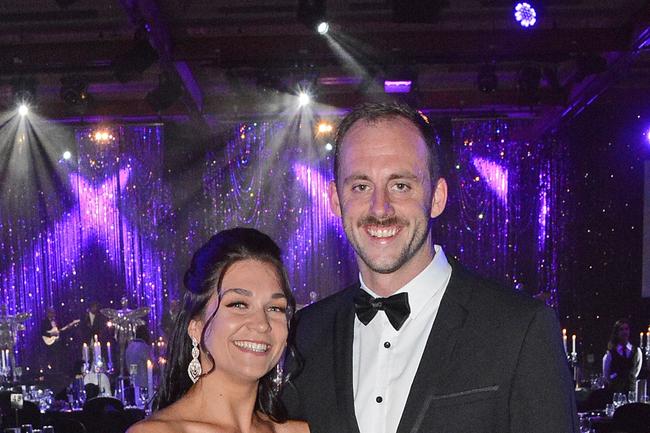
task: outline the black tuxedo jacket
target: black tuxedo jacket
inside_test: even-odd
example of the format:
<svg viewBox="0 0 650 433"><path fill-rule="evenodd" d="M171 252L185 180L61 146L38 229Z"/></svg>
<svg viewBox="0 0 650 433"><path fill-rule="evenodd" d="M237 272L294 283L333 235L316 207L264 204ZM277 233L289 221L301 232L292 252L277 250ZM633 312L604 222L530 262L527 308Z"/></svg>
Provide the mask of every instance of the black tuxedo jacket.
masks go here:
<svg viewBox="0 0 650 433"><path fill-rule="evenodd" d="M540 302L493 285L470 274L453 261L452 274L444 295L405 406L397 433L569 433L578 432L572 382L561 343L559 326L555 313ZM356 284L298 312L291 329L300 359L290 358L287 366L292 369L302 362L301 372L284 388L283 397L291 418L302 419L309 423L312 433L359 433L354 411L352 376L352 354L354 315L353 295L360 285Z"/></svg>
<svg viewBox="0 0 650 433"><path fill-rule="evenodd" d="M103 340L106 332L106 327L107 321L104 317L99 311L96 313L92 325L90 319L90 315L87 310L84 314L81 324L81 331L83 342L91 344L95 334L98 335L99 340Z"/></svg>

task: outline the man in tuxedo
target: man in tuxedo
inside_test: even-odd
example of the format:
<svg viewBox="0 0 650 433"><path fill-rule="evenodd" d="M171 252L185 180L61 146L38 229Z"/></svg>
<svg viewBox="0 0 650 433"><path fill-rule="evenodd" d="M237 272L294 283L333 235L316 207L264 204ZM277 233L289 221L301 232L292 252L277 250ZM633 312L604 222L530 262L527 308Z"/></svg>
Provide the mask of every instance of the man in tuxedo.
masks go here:
<svg viewBox="0 0 650 433"><path fill-rule="evenodd" d="M103 337L106 331L107 319L99 312L99 304L97 301L93 301L84 315L82 321L81 331L83 343L88 344L91 348L94 341L94 335L98 335L100 341L105 339Z"/></svg>
<svg viewBox="0 0 650 433"><path fill-rule="evenodd" d="M432 241L431 224L445 209L448 191L433 133L427 119L406 105L392 104L365 104L352 111L339 125L334 162L334 179L329 188L330 203L334 213L342 218L346 235L355 252L360 273L358 283L298 312L292 328L300 361L289 358L289 370L301 363L301 372L284 388L283 399L292 418L308 420L312 433L562 433L577 432L575 403L556 314L541 302L490 283L469 273Z"/></svg>

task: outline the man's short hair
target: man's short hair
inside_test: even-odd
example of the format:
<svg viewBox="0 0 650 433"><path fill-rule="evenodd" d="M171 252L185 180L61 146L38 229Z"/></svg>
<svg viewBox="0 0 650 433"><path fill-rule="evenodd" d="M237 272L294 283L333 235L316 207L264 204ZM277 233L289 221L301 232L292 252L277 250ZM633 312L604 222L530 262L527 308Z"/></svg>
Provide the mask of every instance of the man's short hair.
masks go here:
<svg viewBox="0 0 650 433"><path fill-rule="evenodd" d="M345 116L338 126L335 138L334 169L334 180L338 183L339 160L342 142L345 136L354 124L358 121L364 121L368 123L375 123L385 119L403 118L410 122L417 127L425 142L428 152L428 163L431 180L434 185L442 175L441 163L437 140L437 135L434 129L430 124L428 119L420 112L405 104L397 102L391 102L387 103L365 103L358 106Z"/></svg>

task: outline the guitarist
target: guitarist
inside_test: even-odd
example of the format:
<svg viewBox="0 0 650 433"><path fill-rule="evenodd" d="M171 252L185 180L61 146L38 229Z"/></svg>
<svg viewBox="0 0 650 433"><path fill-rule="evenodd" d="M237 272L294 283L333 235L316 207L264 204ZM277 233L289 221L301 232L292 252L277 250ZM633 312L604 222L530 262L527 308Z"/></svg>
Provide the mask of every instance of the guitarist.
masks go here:
<svg viewBox="0 0 650 433"><path fill-rule="evenodd" d="M46 311L46 316L41 322L41 335L44 343L46 359L44 372L49 373L57 373L61 372L62 363L65 354L64 352L65 348L61 337L61 333L80 322L76 320L60 328L56 316L56 311L50 306Z"/></svg>

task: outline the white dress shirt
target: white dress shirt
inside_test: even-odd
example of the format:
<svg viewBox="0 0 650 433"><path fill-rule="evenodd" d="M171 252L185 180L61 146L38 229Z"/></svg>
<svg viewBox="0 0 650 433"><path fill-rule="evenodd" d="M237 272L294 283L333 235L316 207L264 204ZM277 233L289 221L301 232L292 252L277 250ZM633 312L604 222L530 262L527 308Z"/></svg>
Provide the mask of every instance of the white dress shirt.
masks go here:
<svg viewBox="0 0 650 433"><path fill-rule="evenodd" d="M434 245L435 255L430 264L418 275L395 293L407 292L411 313L399 331L395 330L388 320L384 311L379 311L369 324L365 325L355 317L353 348L353 383L355 412L360 433L396 433L410 389L451 274L451 268L441 247ZM360 276L361 288L374 297L380 297L367 287Z"/></svg>

